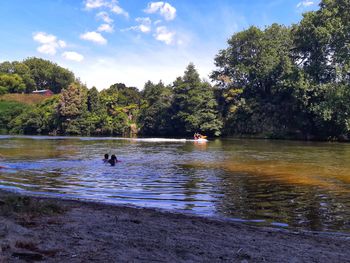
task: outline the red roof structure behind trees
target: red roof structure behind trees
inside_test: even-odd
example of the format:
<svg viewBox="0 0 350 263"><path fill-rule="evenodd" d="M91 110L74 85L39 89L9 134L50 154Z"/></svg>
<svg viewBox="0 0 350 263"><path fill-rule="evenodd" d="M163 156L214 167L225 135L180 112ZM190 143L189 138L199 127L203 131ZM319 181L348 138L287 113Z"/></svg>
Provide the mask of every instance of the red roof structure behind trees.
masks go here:
<svg viewBox="0 0 350 263"><path fill-rule="evenodd" d="M31 92L34 94L38 94L46 96L52 96L54 94L51 90L47 89L43 89L45 90L38 90Z"/></svg>

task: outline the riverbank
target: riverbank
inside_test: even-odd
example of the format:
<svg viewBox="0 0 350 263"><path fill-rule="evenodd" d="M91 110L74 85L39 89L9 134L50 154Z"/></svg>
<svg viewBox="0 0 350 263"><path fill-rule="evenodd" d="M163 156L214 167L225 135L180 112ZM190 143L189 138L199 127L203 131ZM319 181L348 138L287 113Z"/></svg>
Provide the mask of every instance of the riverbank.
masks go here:
<svg viewBox="0 0 350 263"><path fill-rule="evenodd" d="M105 262L116 260L120 262L130 261L135 262L196 262L201 261L216 262L220 261L241 262L350 262L350 235L332 235L325 233L290 232L276 229L262 228L212 219L148 209L117 206L77 201L72 201L38 197L26 197L11 193L0 191L0 262L28 262L43 260L47 262Z"/></svg>

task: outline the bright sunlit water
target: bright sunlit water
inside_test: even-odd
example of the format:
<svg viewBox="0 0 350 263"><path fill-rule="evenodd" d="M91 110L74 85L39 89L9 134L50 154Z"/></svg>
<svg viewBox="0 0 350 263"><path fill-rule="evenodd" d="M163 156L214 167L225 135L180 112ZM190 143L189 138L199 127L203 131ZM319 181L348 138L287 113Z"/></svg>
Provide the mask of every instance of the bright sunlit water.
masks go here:
<svg viewBox="0 0 350 263"><path fill-rule="evenodd" d="M223 217L266 225L324 231L350 231L350 144L255 140L217 140L199 144L192 141L164 139L82 138L46 137L22 137L0 136L0 164L9 168L0 170L0 188L62 197L95 200L104 202L170 209L178 211L186 211L198 214ZM114 167L104 164L102 158L105 153L116 154L121 161Z"/></svg>

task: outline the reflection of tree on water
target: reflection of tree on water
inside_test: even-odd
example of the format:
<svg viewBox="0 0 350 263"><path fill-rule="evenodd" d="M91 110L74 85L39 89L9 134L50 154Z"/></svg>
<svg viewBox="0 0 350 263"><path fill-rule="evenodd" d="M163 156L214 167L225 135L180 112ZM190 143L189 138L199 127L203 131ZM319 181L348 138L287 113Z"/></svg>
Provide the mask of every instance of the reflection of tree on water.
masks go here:
<svg viewBox="0 0 350 263"><path fill-rule="evenodd" d="M24 138L17 138L14 140L10 140L0 146L0 150L3 155L8 159L17 159L24 158L27 160L35 160L55 158L60 158L76 154L77 148L74 144L74 140L64 140L60 139L56 140L47 140Z"/></svg>
<svg viewBox="0 0 350 263"><path fill-rule="evenodd" d="M213 199L212 195L214 194L215 183L211 181L216 177L211 176L211 171L201 170L195 169L184 165L181 170L183 175L180 189L183 191L185 204L185 209L190 210L195 210L207 213L212 213L212 206L211 202Z"/></svg>
<svg viewBox="0 0 350 263"><path fill-rule="evenodd" d="M297 185L285 184L278 182L268 181L263 178L250 174L235 174L227 172L221 172L220 177L223 179L220 181L219 192L223 193L222 198L216 201L217 211L231 217L237 217L245 219L263 219L269 222L287 223L291 226L302 227L312 230L322 230L327 229L344 230L349 229L350 214L344 211L349 211L350 206L345 210L339 211L339 206L344 205L344 200L337 200L334 198L323 189L319 189L315 187Z"/></svg>
<svg viewBox="0 0 350 263"><path fill-rule="evenodd" d="M185 198L184 199L185 203L186 201L185 208L187 210L191 210L195 207L195 203L192 201L196 201L196 195L197 195L199 191L199 187L198 185L201 181L201 179L197 178L195 174L188 175L188 180L183 183L185 184L182 185Z"/></svg>

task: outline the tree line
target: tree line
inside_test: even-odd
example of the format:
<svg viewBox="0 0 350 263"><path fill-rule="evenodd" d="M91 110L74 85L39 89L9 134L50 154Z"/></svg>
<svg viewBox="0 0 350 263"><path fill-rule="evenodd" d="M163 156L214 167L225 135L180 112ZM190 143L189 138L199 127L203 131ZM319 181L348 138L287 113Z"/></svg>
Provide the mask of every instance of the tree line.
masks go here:
<svg viewBox="0 0 350 263"><path fill-rule="evenodd" d="M263 29L253 26L230 37L226 48L219 51L214 60L216 68L210 76L214 84L201 80L193 64L189 64L182 77L179 77L170 85L148 81L142 91L119 83L99 92L96 88L88 89L69 71L51 62L36 58L30 58L21 62L5 62L0 64L0 92L25 92L30 93L33 89L49 87L56 95L37 105L31 106L22 111L17 107L12 119L0 116L0 127L10 133L39 134L108 135L121 135L138 134L150 136L191 135L197 130L210 136L248 135L275 138L324 139L338 139L347 140L350 132L350 0L323 0L320 4L319 10L305 13L300 23L289 26L274 24ZM6 112L11 115L12 111Z"/></svg>
<svg viewBox="0 0 350 263"><path fill-rule="evenodd" d="M0 119L0 125L3 131L18 134L90 135L130 135L134 134L151 135L187 135L192 134L194 130L199 130L213 136L220 136L222 125L215 96L215 89L208 82L201 80L198 73L193 64L189 64L183 76L176 79L173 85L166 86L160 81L157 85L148 80L142 92L134 87L128 87L122 83L113 84L109 88L99 92L95 87L89 89L76 79L59 93L35 105L17 106L2 112Z"/></svg>

